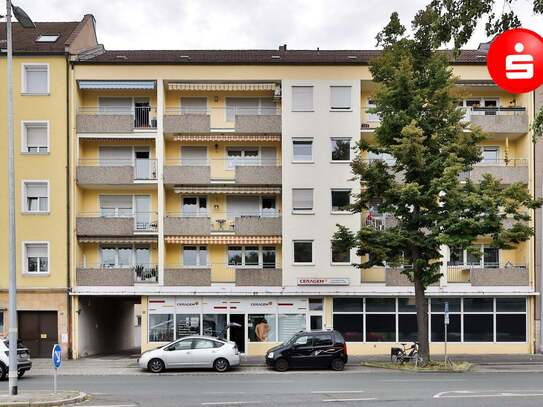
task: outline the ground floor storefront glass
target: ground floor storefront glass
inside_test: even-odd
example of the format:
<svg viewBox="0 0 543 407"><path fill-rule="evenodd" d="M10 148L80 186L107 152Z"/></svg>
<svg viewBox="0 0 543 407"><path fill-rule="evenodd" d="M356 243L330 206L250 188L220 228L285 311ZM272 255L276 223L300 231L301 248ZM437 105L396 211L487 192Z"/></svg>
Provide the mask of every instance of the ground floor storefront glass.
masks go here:
<svg viewBox="0 0 543 407"><path fill-rule="evenodd" d="M482 342L504 343L511 342L526 342L528 329L527 324L527 299L523 297L511 298L476 297L472 298L429 298L429 328L431 342L444 342L445 302L449 305L449 324L447 328L447 341L467 343ZM415 341L417 337L417 323L414 297L402 298L333 298L333 327L344 335L346 340L350 342L406 342Z"/></svg>

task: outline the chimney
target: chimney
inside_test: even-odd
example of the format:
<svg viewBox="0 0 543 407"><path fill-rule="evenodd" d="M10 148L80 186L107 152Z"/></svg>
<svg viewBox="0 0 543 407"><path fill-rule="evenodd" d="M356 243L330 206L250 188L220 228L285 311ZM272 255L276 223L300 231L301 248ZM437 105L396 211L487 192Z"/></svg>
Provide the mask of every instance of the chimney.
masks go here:
<svg viewBox="0 0 543 407"><path fill-rule="evenodd" d="M281 51L286 52L287 50L287 45L286 43L284 44L279 46L279 51Z"/></svg>

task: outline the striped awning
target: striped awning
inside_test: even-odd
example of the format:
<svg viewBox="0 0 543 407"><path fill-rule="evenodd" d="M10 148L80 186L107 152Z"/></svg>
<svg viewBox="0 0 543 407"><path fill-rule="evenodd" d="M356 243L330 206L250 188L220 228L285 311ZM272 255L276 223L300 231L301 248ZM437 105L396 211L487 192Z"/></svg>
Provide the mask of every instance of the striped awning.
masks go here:
<svg viewBox="0 0 543 407"><path fill-rule="evenodd" d="M220 134L205 134L201 135L195 134L180 134L173 137L173 141L192 142L281 142L281 135L277 134L272 135L270 134L248 134L222 133Z"/></svg>
<svg viewBox="0 0 543 407"><path fill-rule="evenodd" d="M157 242L157 237L150 236L146 237L141 237L138 236L134 237L79 237L78 239L79 243L91 243L120 244L125 244L123 243L129 244L136 243L134 244L145 243L150 243Z"/></svg>
<svg viewBox="0 0 543 407"><path fill-rule="evenodd" d="M207 235L203 236L165 236L165 243L176 244L249 244L254 245L281 244L282 240L281 236L245 236L223 235Z"/></svg>
<svg viewBox="0 0 543 407"><path fill-rule="evenodd" d="M275 83L189 83L176 82L168 84L168 90L187 91L274 91L278 85Z"/></svg>
<svg viewBox="0 0 543 407"><path fill-rule="evenodd" d="M151 90L156 88L156 81L114 81L92 80L78 80L79 89L93 89L97 90L120 89L129 89L140 90L147 89Z"/></svg>
<svg viewBox="0 0 543 407"><path fill-rule="evenodd" d="M210 185L208 186L178 186L174 187L174 192L181 194L197 194L201 193L210 194L236 194L251 195L270 194L272 195L281 193L281 187L272 187L250 186L244 186L246 187L239 186L217 185L216 186Z"/></svg>

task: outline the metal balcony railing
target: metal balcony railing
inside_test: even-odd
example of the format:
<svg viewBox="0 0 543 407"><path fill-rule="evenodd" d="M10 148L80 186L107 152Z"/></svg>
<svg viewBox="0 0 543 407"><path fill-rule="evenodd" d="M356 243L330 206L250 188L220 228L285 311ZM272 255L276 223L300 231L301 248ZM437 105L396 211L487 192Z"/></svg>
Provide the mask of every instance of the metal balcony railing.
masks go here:
<svg viewBox="0 0 543 407"><path fill-rule="evenodd" d="M492 107L483 107L472 106L468 107L459 107L465 111L465 118L468 119L472 116L477 115L495 116L496 115L502 116L503 115L517 115L526 113L526 107L498 107L500 106Z"/></svg>
<svg viewBox="0 0 543 407"><path fill-rule="evenodd" d="M158 212L134 212L132 208L102 208L101 212L83 212L79 213L78 217L83 218L119 219L128 219L132 218L134 223L134 232L153 232L158 230Z"/></svg>
<svg viewBox="0 0 543 407"><path fill-rule="evenodd" d="M132 116L133 120L133 127L136 129L155 129L157 126L157 120L156 107L148 106L118 107L98 106L79 106L77 113L79 115L106 116Z"/></svg>
<svg viewBox="0 0 543 407"><path fill-rule="evenodd" d="M84 158L86 159L79 159L78 166L83 167L121 167L125 166L134 168L134 180L157 180L157 159L151 159L132 158L128 159L118 158L110 159L94 158L90 159Z"/></svg>
<svg viewBox="0 0 543 407"><path fill-rule="evenodd" d="M165 161L165 165L170 166L194 166L198 167L207 166L217 166L229 170L233 170L239 166L276 167L281 166L281 161L273 158L257 157L230 157L228 158L202 159L192 158L167 158Z"/></svg>

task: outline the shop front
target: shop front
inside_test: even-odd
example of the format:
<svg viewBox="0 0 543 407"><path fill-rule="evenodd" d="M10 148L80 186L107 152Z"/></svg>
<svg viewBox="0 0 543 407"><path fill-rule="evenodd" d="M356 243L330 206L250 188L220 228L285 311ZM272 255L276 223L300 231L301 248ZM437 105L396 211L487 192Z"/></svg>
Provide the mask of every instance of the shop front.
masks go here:
<svg viewBox="0 0 543 407"><path fill-rule="evenodd" d="M190 335L220 335L229 323L236 323L240 325L227 329L226 338L235 342L241 352L250 355L260 355L276 344L287 340L299 331L323 329L323 298L254 298L172 297L147 297L147 331L145 337L142 336L142 351Z"/></svg>

